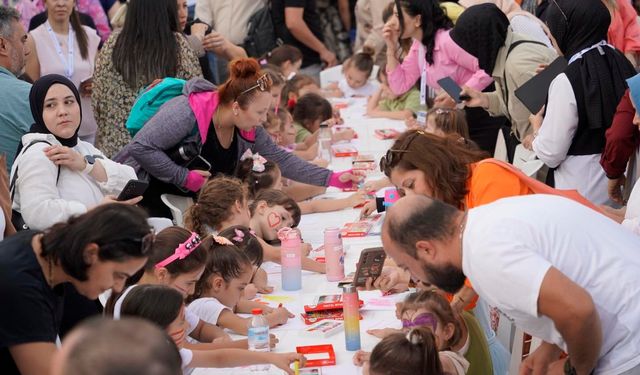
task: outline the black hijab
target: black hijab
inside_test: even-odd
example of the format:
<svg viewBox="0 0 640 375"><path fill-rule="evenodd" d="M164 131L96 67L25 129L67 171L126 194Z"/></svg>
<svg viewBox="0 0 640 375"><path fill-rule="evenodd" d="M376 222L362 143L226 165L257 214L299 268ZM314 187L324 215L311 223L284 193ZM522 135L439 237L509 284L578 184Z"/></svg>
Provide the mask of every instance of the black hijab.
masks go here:
<svg viewBox="0 0 640 375"><path fill-rule="evenodd" d="M504 13L494 3L484 3L467 8L460 16L455 26L450 34L451 38L463 49L478 59L480 68L484 70L487 74L491 75L494 69L497 55L500 48L504 46L510 22Z"/></svg>
<svg viewBox="0 0 640 375"><path fill-rule="evenodd" d="M68 87L72 92L80 109L80 124L82 121L82 110L79 92L73 83L65 77L57 74L50 74L42 77L35 81L30 91L29 98L31 112L34 120L34 124L32 124L28 133L32 133L53 134L46 126L43 119L44 102L47 94L52 85L57 84L61 84ZM58 137L54 135L61 144L68 147L73 147L77 144L80 125L72 137L67 139Z"/></svg>
<svg viewBox="0 0 640 375"><path fill-rule="evenodd" d="M618 103L626 89L626 79L636 74L634 68L621 52L608 46L604 46L591 50L569 65L565 71L574 91L579 107L583 111L589 129L609 128ZM546 22L561 51L569 61L575 54L600 42L607 39L607 33L611 20L609 12L601 0L551 0L546 11Z"/></svg>

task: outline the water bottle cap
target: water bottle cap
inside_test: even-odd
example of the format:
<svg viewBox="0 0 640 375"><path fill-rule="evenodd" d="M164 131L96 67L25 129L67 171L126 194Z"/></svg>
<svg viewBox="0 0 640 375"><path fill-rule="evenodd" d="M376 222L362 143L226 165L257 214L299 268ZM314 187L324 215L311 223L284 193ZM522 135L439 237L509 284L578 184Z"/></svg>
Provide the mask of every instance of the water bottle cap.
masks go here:
<svg viewBox="0 0 640 375"><path fill-rule="evenodd" d="M263 314L263 310L260 308L254 308L254 310L253 308L251 312L252 314L253 315L261 315Z"/></svg>
<svg viewBox="0 0 640 375"><path fill-rule="evenodd" d="M343 288L343 293L353 293L357 292L357 288L353 285L351 284L347 284L349 285L345 285L341 288Z"/></svg>

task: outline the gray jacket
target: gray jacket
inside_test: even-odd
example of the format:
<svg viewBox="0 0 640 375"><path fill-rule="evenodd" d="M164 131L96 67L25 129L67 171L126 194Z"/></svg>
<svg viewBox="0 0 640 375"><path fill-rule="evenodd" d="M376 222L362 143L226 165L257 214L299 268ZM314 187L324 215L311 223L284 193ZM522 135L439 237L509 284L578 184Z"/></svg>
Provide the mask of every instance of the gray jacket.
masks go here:
<svg viewBox="0 0 640 375"><path fill-rule="evenodd" d="M149 174L162 181L184 187L189 170L173 162L165 152L173 148L187 138L200 136L193 135L196 124L196 118L188 100L190 93L194 93L217 90L215 86L208 81L201 78L193 78L187 82L182 95L166 102L135 136L130 144L115 156L114 160L131 166L137 171L139 179L148 179ZM256 126L255 131L255 140L250 140L242 136L239 131L235 133L238 143L238 160L247 149L249 149L278 164L284 177L297 181L318 186L328 186L332 171L307 162L284 150L274 143L272 139L262 126Z"/></svg>

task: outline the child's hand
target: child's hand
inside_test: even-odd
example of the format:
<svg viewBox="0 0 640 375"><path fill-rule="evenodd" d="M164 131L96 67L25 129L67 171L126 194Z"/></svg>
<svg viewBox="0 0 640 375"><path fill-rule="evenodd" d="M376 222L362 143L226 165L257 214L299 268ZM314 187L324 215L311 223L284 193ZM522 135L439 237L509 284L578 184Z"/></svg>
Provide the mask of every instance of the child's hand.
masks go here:
<svg viewBox="0 0 640 375"><path fill-rule="evenodd" d="M348 197L350 207L355 207L364 203L367 202L367 194L363 191L358 191Z"/></svg>
<svg viewBox="0 0 640 375"><path fill-rule="evenodd" d="M270 358L269 362L277 367L281 369L290 375L294 375L294 371L290 367L294 362L299 361L299 368L303 367L306 363L306 358L302 354L296 353L269 353Z"/></svg>
<svg viewBox="0 0 640 375"><path fill-rule="evenodd" d="M375 329L367 330L367 333L375 337L382 339L390 335L401 331L397 329L389 328L386 328L382 329Z"/></svg>
<svg viewBox="0 0 640 375"><path fill-rule="evenodd" d="M367 182L365 183L363 188L365 192L376 192L379 190L392 185L389 180L389 179L385 177L374 181Z"/></svg>
<svg viewBox="0 0 640 375"><path fill-rule="evenodd" d="M296 316L283 307L279 307L267 315L267 317L271 323L272 327L285 324L289 318L293 318Z"/></svg>
<svg viewBox="0 0 640 375"><path fill-rule="evenodd" d="M371 353L362 350L358 350L354 355L353 357L353 361L354 365L358 367L361 367L365 364L363 363L370 360Z"/></svg>
<svg viewBox="0 0 640 375"><path fill-rule="evenodd" d="M253 284L248 284L245 288L243 292L243 297L248 300L251 300L255 298L258 291L258 288Z"/></svg>
<svg viewBox="0 0 640 375"><path fill-rule="evenodd" d="M372 201L369 201L362 207L360 217L362 219L369 216L370 215L377 209L377 205L375 200L370 200Z"/></svg>
<svg viewBox="0 0 640 375"><path fill-rule="evenodd" d="M275 336L276 335L271 333L269 336L270 336L270 349L274 349L279 342L279 339Z"/></svg>
<svg viewBox="0 0 640 375"><path fill-rule="evenodd" d="M412 116L411 116L405 119L405 125L407 128L407 130L422 129L422 128L421 124L417 121L417 119Z"/></svg>
<svg viewBox="0 0 640 375"><path fill-rule="evenodd" d="M308 257L310 253L313 249L312 245L308 243L302 243L301 246L301 252L302 256L307 257Z"/></svg>
<svg viewBox="0 0 640 375"><path fill-rule="evenodd" d="M354 130L349 128L350 129L346 129L338 131L334 134L334 141L339 141L343 140L348 141L352 140L355 136L355 132Z"/></svg>
<svg viewBox="0 0 640 375"><path fill-rule="evenodd" d="M254 276L252 281L258 292L262 294L268 294L272 293L274 288L268 285L268 276L266 272L262 268L258 268Z"/></svg>

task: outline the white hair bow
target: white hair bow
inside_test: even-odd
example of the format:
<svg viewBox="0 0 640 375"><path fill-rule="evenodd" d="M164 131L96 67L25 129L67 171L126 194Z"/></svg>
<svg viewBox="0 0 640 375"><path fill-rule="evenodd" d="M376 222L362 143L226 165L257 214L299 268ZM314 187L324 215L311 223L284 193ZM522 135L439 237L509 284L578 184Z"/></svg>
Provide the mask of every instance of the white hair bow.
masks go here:
<svg viewBox="0 0 640 375"><path fill-rule="evenodd" d="M267 160L256 152L256 154L252 153L251 149L247 149L242 156L240 160L243 161L247 159L252 159L253 161L252 171L260 173L265 171L265 164Z"/></svg>

